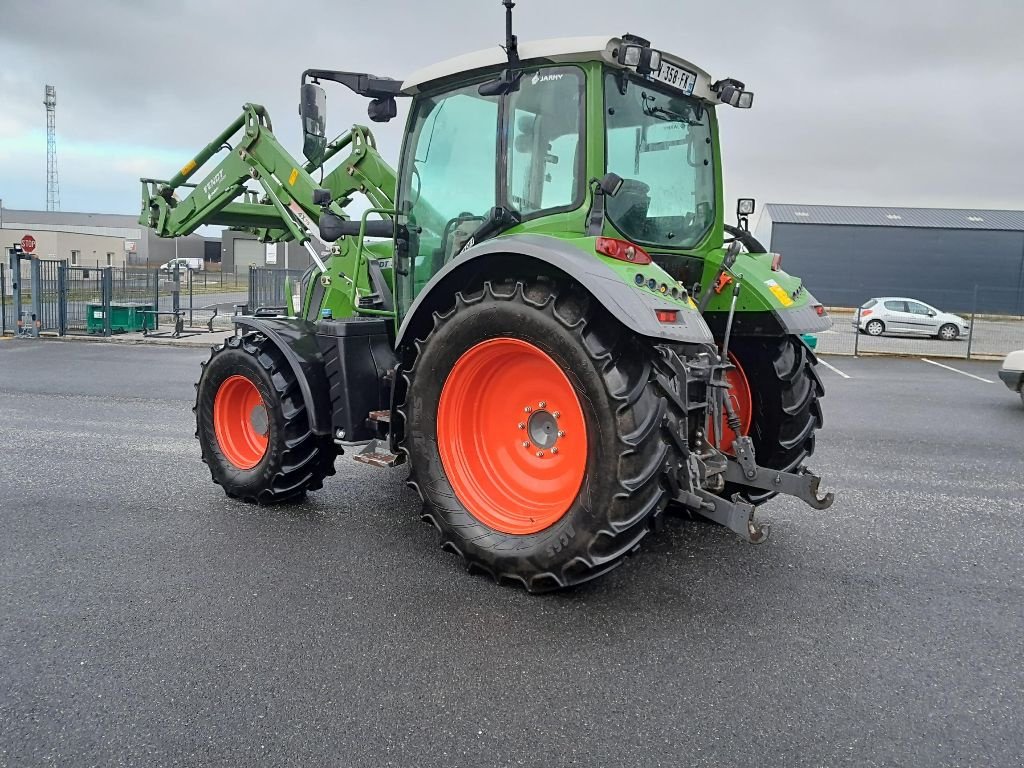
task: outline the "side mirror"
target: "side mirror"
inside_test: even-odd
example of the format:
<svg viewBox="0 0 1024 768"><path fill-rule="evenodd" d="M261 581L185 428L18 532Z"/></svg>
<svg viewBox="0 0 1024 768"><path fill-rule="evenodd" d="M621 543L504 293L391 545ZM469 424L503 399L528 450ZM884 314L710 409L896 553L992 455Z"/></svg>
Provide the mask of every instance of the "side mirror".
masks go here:
<svg viewBox="0 0 1024 768"><path fill-rule="evenodd" d="M928 310L926 314L930 317L936 317L937 315L936 311L934 310Z"/></svg>
<svg viewBox="0 0 1024 768"><path fill-rule="evenodd" d="M322 163L326 150L326 97L324 89L314 83L302 83L300 90L299 112L302 125L304 141L303 146L303 155L311 162L318 164Z"/></svg>

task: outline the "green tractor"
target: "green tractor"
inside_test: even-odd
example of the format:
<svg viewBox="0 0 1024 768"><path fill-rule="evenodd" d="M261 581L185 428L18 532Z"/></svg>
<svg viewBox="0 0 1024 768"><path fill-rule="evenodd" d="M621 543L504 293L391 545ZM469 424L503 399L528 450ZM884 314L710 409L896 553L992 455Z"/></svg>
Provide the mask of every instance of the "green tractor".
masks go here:
<svg viewBox="0 0 1024 768"><path fill-rule="evenodd" d="M511 30L512 0L506 0L506 44L431 66L402 81L360 73L307 69L299 90L305 161L297 161L278 144L265 109L248 103L241 116L170 180L143 179L141 223L165 237L182 236L207 223L250 230L266 242L297 241L314 264L290 289L287 307L235 317L238 331L205 362L197 387L196 432L213 478L230 497L261 504L293 501L320 487L344 449L373 466L411 465L410 480L445 548L463 557L470 568L539 593L596 578L622 562L673 506L715 520L754 544L768 535L754 508L780 492L824 510L833 502L805 466L823 421L814 355L800 337L831 326L823 307L747 231L753 200L739 201L740 226L726 225L717 111L724 106L749 108L754 95L735 79L720 79L634 35L551 40L519 45ZM369 99L368 116L379 123L397 116L397 99L409 99L409 115L397 172L380 157L369 129L360 125L328 141L322 81L338 82ZM221 161L197 184L188 180L221 150ZM368 203L356 218L344 212L358 196Z"/></svg>

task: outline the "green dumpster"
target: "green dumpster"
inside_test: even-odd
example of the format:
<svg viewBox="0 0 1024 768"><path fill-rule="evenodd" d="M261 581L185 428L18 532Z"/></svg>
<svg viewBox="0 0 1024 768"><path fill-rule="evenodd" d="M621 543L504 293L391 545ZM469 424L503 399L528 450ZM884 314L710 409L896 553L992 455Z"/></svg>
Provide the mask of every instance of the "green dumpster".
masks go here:
<svg viewBox="0 0 1024 768"><path fill-rule="evenodd" d="M111 302L110 307L110 329L112 333L137 332L146 329L151 330L155 329L155 316L144 312L154 310L152 303L134 302ZM105 327L104 307L102 303L88 303L87 308L87 331L90 333L103 334Z"/></svg>

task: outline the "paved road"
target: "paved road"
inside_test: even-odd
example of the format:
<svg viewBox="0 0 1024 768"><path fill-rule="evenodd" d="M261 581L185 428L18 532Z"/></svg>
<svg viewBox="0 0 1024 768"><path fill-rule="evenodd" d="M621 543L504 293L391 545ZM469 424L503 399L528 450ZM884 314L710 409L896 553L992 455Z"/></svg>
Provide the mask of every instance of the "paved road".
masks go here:
<svg viewBox="0 0 1024 768"><path fill-rule="evenodd" d="M533 597L465 573L420 522L401 468L387 473L340 459L340 473L302 507L264 510L229 501L210 483L192 436L190 401L200 351L96 344L0 341L0 526L0 765L672 766L1019 765L1024 744L1023 689L1024 408L1005 388L912 360L831 358L851 379L823 370L830 396L816 464L841 497L825 515L777 499L762 512L774 524L770 542L753 548L713 525L680 520L610 577L567 594ZM994 365L959 363L962 369L993 380Z"/></svg>

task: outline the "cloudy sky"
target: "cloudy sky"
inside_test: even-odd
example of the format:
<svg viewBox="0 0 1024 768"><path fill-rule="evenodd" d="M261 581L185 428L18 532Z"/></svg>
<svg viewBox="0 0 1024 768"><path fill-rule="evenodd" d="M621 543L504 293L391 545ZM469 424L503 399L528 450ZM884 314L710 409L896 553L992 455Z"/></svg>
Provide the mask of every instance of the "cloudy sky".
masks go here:
<svg viewBox="0 0 1024 768"><path fill-rule="evenodd" d="M726 3L655 0L611 1L519 0L516 11L519 39L634 32L706 69L716 77L735 76L757 93L753 111L721 109L727 196L754 196L763 202L1011 208L1024 208L1024 3L1019 0L739 0ZM336 0L218 2L214 0L3 0L0 4L0 193L5 208L45 208L45 111L42 104L44 83L56 85L59 171L62 210L136 213L139 175L168 176L235 117L246 100L267 105L283 143L298 155L297 85L305 67L363 70L399 78L435 61L502 41L503 11L498 0L391 0L374 5ZM329 87L329 133L366 120L365 102L339 87ZM385 158L396 162L402 119L375 129Z"/></svg>

